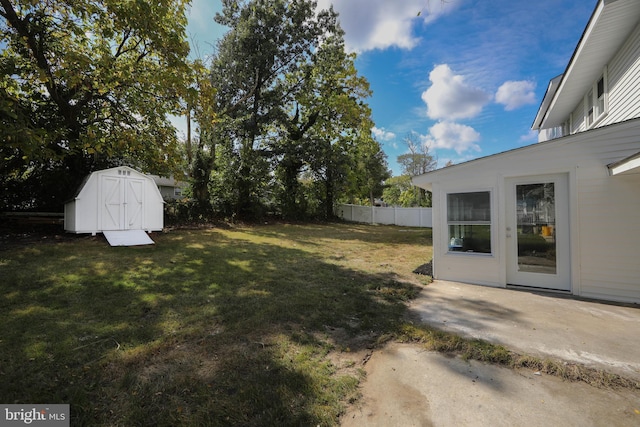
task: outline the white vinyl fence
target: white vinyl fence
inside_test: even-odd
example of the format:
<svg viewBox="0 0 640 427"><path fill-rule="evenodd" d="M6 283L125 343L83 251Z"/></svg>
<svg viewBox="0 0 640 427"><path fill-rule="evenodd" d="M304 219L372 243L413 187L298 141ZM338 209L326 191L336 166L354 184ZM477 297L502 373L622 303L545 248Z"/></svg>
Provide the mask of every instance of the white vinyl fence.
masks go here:
<svg viewBox="0 0 640 427"><path fill-rule="evenodd" d="M348 204L337 205L336 211L336 215L346 221L364 223L419 227L432 227L432 208L412 208L390 207L382 207L360 206Z"/></svg>

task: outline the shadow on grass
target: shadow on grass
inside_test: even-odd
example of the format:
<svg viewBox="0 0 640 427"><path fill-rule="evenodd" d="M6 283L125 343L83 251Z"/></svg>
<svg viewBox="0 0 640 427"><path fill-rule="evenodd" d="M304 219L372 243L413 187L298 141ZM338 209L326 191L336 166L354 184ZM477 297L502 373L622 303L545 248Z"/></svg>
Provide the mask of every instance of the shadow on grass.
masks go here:
<svg viewBox="0 0 640 427"><path fill-rule="evenodd" d="M0 274L3 278L0 304L3 320L0 329L0 401L7 403L71 403L73 425L336 425L344 400L355 397L358 377L329 361L329 351L353 352L372 346L379 336L396 333L406 308L403 302L417 293L416 287L397 281L394 273L365 273L324 261L315 251L278 245L276 236L268 236L232 231L181 232L155 235L157 246L140 248L110 248L93 239L55 245L39 245L0 254Z"/></svg>

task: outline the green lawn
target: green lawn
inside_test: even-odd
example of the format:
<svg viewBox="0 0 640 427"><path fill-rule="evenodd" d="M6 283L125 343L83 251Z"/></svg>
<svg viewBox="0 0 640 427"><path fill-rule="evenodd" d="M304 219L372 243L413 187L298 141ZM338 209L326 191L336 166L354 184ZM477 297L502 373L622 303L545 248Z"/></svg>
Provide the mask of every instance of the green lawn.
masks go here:
<svg viewBox="0 0 640 427"><path fill-rule="evenodd" d="M428 278L412 274L412 270L431 259L431 230L425 229L340 224L274 225L173 231L152 235L157 245L137 248L110 248L102 237L84 237L58 243L45 243L0 250L0 272L2 291L0 298L0 403L70 403L73 425L98 425L177 425L335 425L346 404L357 397L357 385L362 379L360 357L371 347L406 330L404 302L413 297Z"/></svg>

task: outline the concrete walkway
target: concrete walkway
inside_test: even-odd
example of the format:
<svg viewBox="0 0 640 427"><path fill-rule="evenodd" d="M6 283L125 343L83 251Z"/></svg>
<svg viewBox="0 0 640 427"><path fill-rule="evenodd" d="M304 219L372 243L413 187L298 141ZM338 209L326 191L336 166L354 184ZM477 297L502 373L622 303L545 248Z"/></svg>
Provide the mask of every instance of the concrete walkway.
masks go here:
<svg viewBox="0 0 640 427"><path fill-rule="evenodd" d="M367 377L362 388L362 399L342 417L342 427L359 426L528 426L640 426L640 389L609 390L596 388L583 383L569 382L526 369L514 370L426 351L418 345L392 343L374 353L365 366ZM424 322L441 329L503 345L517 352L575 362L640 380L640 307L616 305L578 300L557 295L493 288L442 281L436 281L424 289L418 299L412 302L411 309Z"/></svg>

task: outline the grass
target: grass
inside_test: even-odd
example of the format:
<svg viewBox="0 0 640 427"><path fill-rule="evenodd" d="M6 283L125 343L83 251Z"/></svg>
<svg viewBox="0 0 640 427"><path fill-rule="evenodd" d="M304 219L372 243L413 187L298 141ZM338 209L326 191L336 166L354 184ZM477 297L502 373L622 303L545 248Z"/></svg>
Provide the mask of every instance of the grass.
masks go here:
<svg viewBox="0 0 640 427"><path fill-rule="evenodd" d="M358 398L358 384L363 380L362 362L369 357L371 349L391 339L421 343L426 349L513 368L524 368L600 387L640 388L640 384L605 372L555 360L545 360L512 352L505 347L444 332L413 322L404 305L431 279L411 273L416 267L431 259L431 231L426 229L341 224L307 225L278 224L246 227L172 231L153 235L156 245L136 248L110 248L101 237L80 237L59 243L18 244L0 251L0 314L0 403L70 403L73 425L102 426L206 426L337 425L347 405Z"/></svg>
<svg viewBox="0 0 640 427"><path fill-rule="evenodd" d="M60 243L38 243L0 251L0 274L2 278L0 340L0 401L7 403L71 403L73 425L214 425L336 425L345 405L357 398L362 374L359 359L377 343L401 333L407 302L429 278L412 274L412 270L431 258L431 230L338 224L322 225L297 225L279 224L221 229L183 230L154 234L156 246L133 248L109 248L102 238L83 237Z"/></svg>
<svg viewBox="0 0 640 427"><path fill-rule="evenodd" d="M416 325L409 321L401 327L395 338L407 342L416 342L421 344L425 349L459 356L466 360L475 360L514 369L524 368L560 378L567 381L584 382L594 387L606 389L629 389L640 390L640 382L598 369L588 367L578 364L550 358L544 359L529 355L523 355L510 350L503 346L490 343L477 339L466 339L454 334L422 325Z"/></svg>

